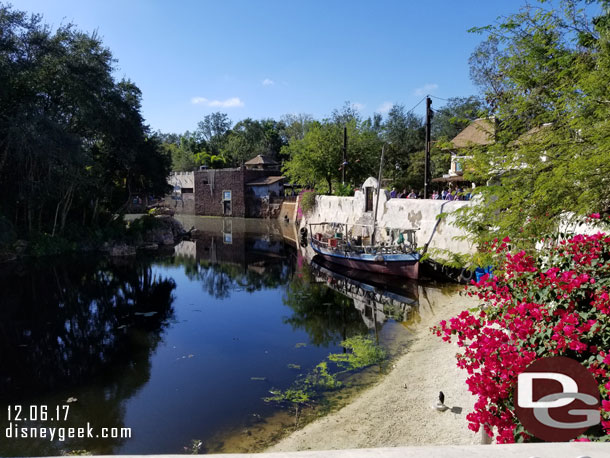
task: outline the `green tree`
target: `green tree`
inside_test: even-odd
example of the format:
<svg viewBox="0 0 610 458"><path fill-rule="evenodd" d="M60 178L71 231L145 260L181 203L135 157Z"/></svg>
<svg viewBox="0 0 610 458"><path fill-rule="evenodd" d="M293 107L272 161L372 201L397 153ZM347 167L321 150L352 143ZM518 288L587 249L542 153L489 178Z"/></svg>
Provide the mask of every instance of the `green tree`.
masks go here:
<svg viewBox="0 0 610 458"><path fill-rule="evenodd" d="M284 173L294 182L304 185L308 185L329 193L333 192L333 183L341 182L342 174L343 152L343 125L331 121L313 122L302 140L294 140L283 149L283 154L291 158L284 165ZM356 120L352 119L347 125L348 143L348 163L346 167L346 183L355 186L360 186L367 177L374 173L379 163L379 157L381 150L381 142L376 133L370 130L361 131Z"/></svg>
<svg viewBox="0 0 610 458"><path fill-rule="evenodd" d="M423 151L425 146L425 129L422 118L410 112L406 112L403 105L393 105L383 126L385 138L390 144L386 151L386 171L385 176L390 177L401 188L420 188L423 184L423 174L418 174L419 169L413 164L416 160L416 153Z"/></svg>
<svg viewBox="0 0 610 458"><path fill-rule="evenodd" d="M469 97L457 97L449 98L446 104L437 110L434 110L431 126L431 138L436 141L443 140L450 140L469 125L472 120L486 116L487 112L483 103L478 97L471 96Z"/></svg>
<svg viewBox="0 0 610 458"><path fill-rule="evenodd" d="M214 155L219 155L224 145L231 128L232 122L226 113L216 112L205 116L203 120L198 123L198 127L194 135L198 142L203 145L203 149L207 150Z"/></svg>
<svg viewBox="0 0 610 458"><path fill-rule="evenodd" d="M537 6L527 6L498 24L474 30L488 35L487 40L475 52L471 61L474 81L482 85L487 100L500 122L495 146L484 149L475 149L473 162L466 170L466 177L489 185L476 188L481 204L466 210L459 220L483 242L499 233L512 236L517 245L529 245L539 233L556 230L558 221L569 212L579 215L606 210L610 207L610 138L607 134L610 116L610 45L610 20L607 1L600 1L594 17L590 17L582 7L591 2L563 0L560 8L551 8L548 2L542 2Z"/></svg>
<svg viewBox="0 0 610 458"><path fill-rule="evenodd" d="M90 35L79 31L72 25L61 26L54 31L42 24L39 16L30 16L0 4L0 82L0 214L10 219L14 229L27 235L44 232L54 235L62 233L69 226L78 230L101 222L101 214L107 219L121 212L134 193L165 193L169 158L143 121L140 112L141 93L135 85L127 80L115 81L112 75L114 61L110 52L95 34Z"/></svg>
<svg viewBox="0 0 610 458"><path fill-rule="evenodd" d="M307 132L309 128L314 121L312 115L300 113L302 114L288 114L284 115L280 118L280 122L284 125L281 134L284 143L287 144L291 141L296 140L302 140Z"/></svg>
<svg viewBox="0 0 610 458"><path fill-rule="evenodd" d="M283 124L271 119L257 120L246 118L236 124L228 135L223 149L222 154L229 162L236 166L258 155L265 155L277 160L279 159L280 150L284 144L281 133Z"/></svg>

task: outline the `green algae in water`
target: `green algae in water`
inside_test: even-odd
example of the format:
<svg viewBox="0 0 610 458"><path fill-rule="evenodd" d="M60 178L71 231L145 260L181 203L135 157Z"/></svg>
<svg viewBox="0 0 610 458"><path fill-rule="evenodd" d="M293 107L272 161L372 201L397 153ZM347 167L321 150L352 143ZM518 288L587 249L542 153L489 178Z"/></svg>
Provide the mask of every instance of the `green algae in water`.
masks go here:
<svg viewBox="0 0 610 458"><path fill-rule="evenodd" d="M352 352L346 353L340 353L330 354L328 359L334 362L339 366L344 368L348 371L360 369L383 362L387 357L386 351L367 336L354 336L343 341L341 345Z"/></svg>

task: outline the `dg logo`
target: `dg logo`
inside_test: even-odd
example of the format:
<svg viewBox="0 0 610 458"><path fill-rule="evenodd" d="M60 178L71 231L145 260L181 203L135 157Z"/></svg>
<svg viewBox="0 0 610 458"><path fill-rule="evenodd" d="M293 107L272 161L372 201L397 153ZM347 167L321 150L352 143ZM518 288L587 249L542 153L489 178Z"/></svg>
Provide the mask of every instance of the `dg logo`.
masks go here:
<svg viewBox="0 0 610 458"><path fill-rule="evenodd" d="M528 432L543 441L556 442L568 441L582 434L590 427L600 423L600 395L597 383L587 369L574 359L558 356L544 358L534 361L523 373L519 374L514 394L516 415Z"/></svg>

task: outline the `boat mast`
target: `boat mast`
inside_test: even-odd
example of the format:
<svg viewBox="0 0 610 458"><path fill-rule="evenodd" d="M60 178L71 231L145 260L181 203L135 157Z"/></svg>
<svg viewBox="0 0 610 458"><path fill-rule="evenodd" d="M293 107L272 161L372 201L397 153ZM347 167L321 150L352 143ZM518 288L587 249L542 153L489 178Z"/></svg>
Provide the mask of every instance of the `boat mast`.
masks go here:
<svg viewBox="0 0 610 458"><path fill-rule="evenodd" d="M373 229L371 239L371 245L375 245L375 241L376 223L378 210L380 193L381 187L382 171L383 167L384 157L385 143L382 148L378 178L377 189L377 195L375 209L374 214Z"/></svg>

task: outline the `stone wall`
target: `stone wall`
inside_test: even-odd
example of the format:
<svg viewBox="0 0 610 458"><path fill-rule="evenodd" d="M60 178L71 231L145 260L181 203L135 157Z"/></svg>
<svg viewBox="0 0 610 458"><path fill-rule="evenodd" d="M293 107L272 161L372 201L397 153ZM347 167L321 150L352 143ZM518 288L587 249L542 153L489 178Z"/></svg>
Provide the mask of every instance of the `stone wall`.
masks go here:
<svg viewBox="0 0 610 458"><path fill-rule="evenodd" d="M194 172L171 172L168 178L168 184L174 187L174 191L179 192L183 188L187 188L194 189Z"/></svg>
<svg viewBox="0 0 610 458"><path fill-rule="evenodd" d="M226 169L216 170L212 169L195 172L195 213L199 215L220 216L224 214L223 191L231 191L231 216L244 217L245 213L243 169Z"/></svg>
<svg viewBox="0 0 610 458"><path fill-rule="evenodd" d="M189 194L177 195L169 195L164 198L164 206L174 210L178 214L195 214L195 204L194 193Z"/></svg>
<svg viewBox="0 0 610 458"><path fill-rule="evenodd" d="M235 217L260 216L248 211L248 201L245 192L245 184L256 179L276 174L277 172L265 170L248 170L240 168L233 169L203 170L194 172L194 211L196 215L217 216L224 216L223 191L231 191L231 216Z"/></svg>

